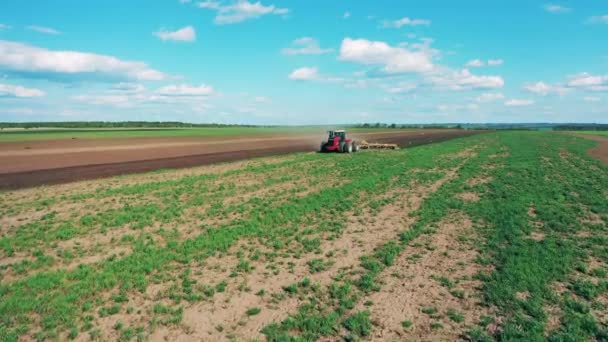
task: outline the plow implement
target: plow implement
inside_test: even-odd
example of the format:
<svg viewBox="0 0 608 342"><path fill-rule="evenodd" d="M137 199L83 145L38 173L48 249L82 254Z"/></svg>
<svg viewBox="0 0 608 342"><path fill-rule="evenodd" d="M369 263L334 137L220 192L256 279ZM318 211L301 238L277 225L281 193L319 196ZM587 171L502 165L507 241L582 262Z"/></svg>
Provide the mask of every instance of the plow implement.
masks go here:
<svg viewBox="0 0 608 342"><path fill-rule="evenodd" d="M359 147L361 149L369 149L367 150L376 149L385 149L394 150L399 149L399 146L396 144L373 143L368 142L364 140L360 142Z"/></svg>

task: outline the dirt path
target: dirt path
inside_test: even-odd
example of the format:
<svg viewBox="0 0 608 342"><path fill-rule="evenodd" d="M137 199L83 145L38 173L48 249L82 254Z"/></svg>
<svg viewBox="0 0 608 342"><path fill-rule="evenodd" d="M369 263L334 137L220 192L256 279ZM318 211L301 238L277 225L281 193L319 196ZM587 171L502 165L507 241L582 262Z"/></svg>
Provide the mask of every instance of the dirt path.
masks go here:
<svg viewBox="0 0 608 342"><path fill-rule="evenodd" d="M576 136L584 138L598 142L598 145L588 151L589 155L603 162L604 164L608 165L608 138L606 137L590 135L582 134L577 134Z"/></svg>
<svg viewBox="0 0 608 342"><path fill-rule="evenodd" d="M54 184L156 170L181 168L296 152L316 151L321 137L314 135L282 136L269 135L264 137L244 137L167 138L115 139L115 141L103 139L75 140L56 140L44 142L28 142L0 144L0 190L23 188L47 184ZM355 139L364 139L384 143L396 143L404 147L436 142L479 133L474 131L450 130L423 130L415 131L381 132L352 134Z"/></svg>

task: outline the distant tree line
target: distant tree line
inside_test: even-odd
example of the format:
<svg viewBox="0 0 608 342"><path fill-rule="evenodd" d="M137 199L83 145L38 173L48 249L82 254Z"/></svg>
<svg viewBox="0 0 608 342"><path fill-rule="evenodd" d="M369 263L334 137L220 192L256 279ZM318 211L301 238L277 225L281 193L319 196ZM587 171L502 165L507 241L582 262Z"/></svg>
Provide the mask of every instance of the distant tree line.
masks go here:
<svg viewBox="0 0 608 342"><path fill-rule="evenodd" d="M39 128L178 128L201 127L257 127L253 125L240 125L218 124L213 123L205 124L196 124L179 122L165 121L161 122L139 121L112 122L104 121L90 121L82 122L74 121L72 122L35 122L13 123L0 122L0 128L22 128L26 129Z"/></svg>
<svg viewBox="0 0 608 342"><path fill-rule="evenodd" d="M575 131L579 130L592 131L607 131L608 129L608 124L566 124L562 125L558 125L553 128L555 130L562 130Z"/></svg>
<svg viewBox="0 0 608 342"><path fill-rule="evenodd" d="M360 128L383 128L398 129L411 128L422 129L426 128L439 129L455 129L453 128L459 129L463 128L461 124L398 124L394 123L390 124L384 123L363 123L353 126Z"/></svg>
<svg viewBox="0 0 608 342"><path fill-rule="evenodd" d="M20 123L0 122L0 129L11 128L22 128L26 129L43 128L93 129L96 128L181 128L246 127L279 127L270 125L263 126L259 125L224 124L212 123L201 123L197 124L172 121L127 121L121 122L99 121L71 121L69 122L24 122ZM402 129L513 129L519 130L526 129L580 130L598 130L603 131L608 130L608 124L553 124L549 123L513 124L459 124L455 123L443 124L411 124L381 123L364 123L353 125L344 125L348 127L367 128Z"/></svg>

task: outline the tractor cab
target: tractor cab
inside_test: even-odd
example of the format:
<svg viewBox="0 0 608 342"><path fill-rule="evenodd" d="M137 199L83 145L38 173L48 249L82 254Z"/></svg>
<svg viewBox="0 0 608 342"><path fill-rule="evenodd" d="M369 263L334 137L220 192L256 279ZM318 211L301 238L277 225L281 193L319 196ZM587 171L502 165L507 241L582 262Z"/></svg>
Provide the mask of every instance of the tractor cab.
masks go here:
<svg viewBox="0 0 608 342"><path fill-rule="evenodd" d="M322 142L320 152L336 152L349 153L358 151L358 147L357 143L352 140L347 138L345 130L329 130L328 135L327 141Z"/></svg>
<svg viewBox="0 0 608 342"><path fill-rule="evenodd" d="M328 135L328 140L332 140L333 141L337 136L340 140L341 141L345 141L346 139L346 132L343 130L337 130L333 131L328 131L329 137Z"/></svg>

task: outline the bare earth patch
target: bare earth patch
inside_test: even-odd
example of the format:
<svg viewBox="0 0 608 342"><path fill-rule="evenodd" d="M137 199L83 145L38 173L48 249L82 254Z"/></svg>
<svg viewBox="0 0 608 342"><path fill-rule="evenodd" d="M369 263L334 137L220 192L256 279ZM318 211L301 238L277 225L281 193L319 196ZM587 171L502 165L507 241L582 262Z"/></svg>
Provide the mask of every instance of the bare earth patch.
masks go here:
<svg viewBox="0 0 608 342"><path fill-rule="evenodd" d="M551 333L559 328L561 324L560 321L562 314L562 312L559 306L552 305L550 306L544 306L544 310L547 315L547 321L545 327L545 336L549 336Z"/></svg>
<svg viewBox="0 0 608 342"><path fill-rule="evenodd" d="M534 231L529 234L528 238L537 241L541 241L545 239L545 234L540 232Z"/></svg>
<svg viewBox="0 0 608 342"><path fill-rule="evenodd" d="M423 186L418 185L396 194L395 203L386 205L377 214L365 213L361 216L351 216L343 233L336 240L322 240L320 248L324 254L313 254L299 259L293 258L284 259L283 263L292 264L290 271L283 270L275 275L261 262L255 262L255 268L251 272L235 278L228 278L232 268L226 265L235 265L237 261L233 251L220 259L212 258L206 261L208 265L224 265L220 268L214 267L203 270L201 281L224 279L228 282L227 293L216 294L212 300L195 304L185 309L183 324L178 327L159 329L152 336L151 341L176 340L225 340L228 336L238 340L261 339L260 330L270 323L283 320L303 302L297 297L285 296L283 288L307 277L314 283L327 285L340 270L348 272L354 270L359 264L360 257L370 253L378 246L391 239L396 238L403 227L409 226L414 220L408 215L418 208L425 197L437 190L441 185L456 175L456 170L451 170L441 179L430 185ZM323 271L311 274L308 264L310 259L321 258L330 261L330 265ZM262 309L258 315L247 317L244 312L250 307L258 307ZM247 291L238 290L239 284L246 284ZM264 289L265 295L255 294ZM276 295L284 297L277 302ZM333 256L324 258L330 251Z"/></svg>
<svg viewBox="0 0 608 342"><path fill-rule="evenodd" d="M469 180L467 183L470 186L476 186L478 185L490 183L493 179L493 177L485 176L481 176Z"/></svg>
<svg viewBox="0 0 608 342"><path fill-rule="evenodd" d="M599 160L608 166L608 137L590 135L586 134L578 134L577 136L587 139L596 141L599 144L595 147L591 148L588 152L589 155Z"/></svg>
<svg viewBox="0 0 608 342"><path fill-rule="evenodd" d="M457 195L458 198L466 202L478 202L480 199L480 195L474 192L464 192Z"/></svg>
<svg viewBox="0 0 608 342"><path fill-rule="evenodd" d="M472 247L473 242L468 240L474 236L473 225L469 218L461 214L455 214L440 223L436 228L436 232L422 236L412 242L412 247L408 247L397 259L395 265L388 268L379 276L383 285L380 292L373 293L368 298L373 303L370 308L372 319L376 327L370 339L374 341L449 341L458 340L468 326L477 323L481 316L490 314L491 310L480 305L478 289L481 283L473 277L483 269L475 262L477 251ZM404 327L403 321L411 321L411 327ZM460 315L460 319L449 318Z"/></svg>

